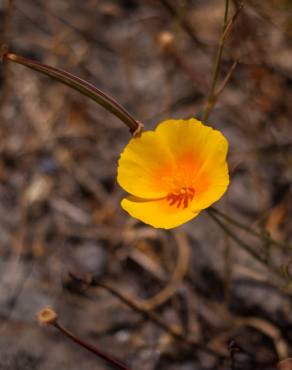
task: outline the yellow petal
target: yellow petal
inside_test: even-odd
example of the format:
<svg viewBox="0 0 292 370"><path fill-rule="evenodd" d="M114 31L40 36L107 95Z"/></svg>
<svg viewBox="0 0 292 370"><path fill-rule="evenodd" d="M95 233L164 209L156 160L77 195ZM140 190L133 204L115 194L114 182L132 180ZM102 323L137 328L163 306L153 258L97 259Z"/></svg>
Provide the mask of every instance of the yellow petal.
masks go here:
<svg viewBox="0 0 292 370"><path fill-rule="evenodd" d="M159 171L160 167L172 166L172 159L167 148L165 146L163 141L152 131L145 132L139 137L131 139L127 146L121 154L118 165L118 171L117 180L121 187L128 192L136 196L146 198L159 198L165 196L167 193L166 189L162 187L156 186L155 176L159 176Z"/></svg>
<svg viewBox="0 0 292 370"><path fill-rule="evenodd" d="M217 130L212 130L206 139L202 152L205 160L202 166L196 175L194 182L194 186L196 193L191 206L194 211L202 210L208 207L222 196L226 190L229 184L229 174L226 159L228 148L228 143L225 137Z"/></svg>
<svg viewBox="0 0 292 370"><path fill-rule="evenodd" d="M197 153L204 149L205 144L208 137L212 132L219 132L206 125L194 118L190 119L186 120L178 119L180 120L167 120L160 123L157 127L155 132L160 141L165 143L163 144L168 147L172 154L174 159L176 159L186 152L190 152L196 151Z"/></svg>
<svg viewBox="0 0 292 370"><path fill-rule="evenodd" d="M228 142L221 132L205 125L196 119L192 118L187 120L168 120L163 122L158 125L155 134L159 139L170 151L174 160L180 159L182 155L185 156L185 153L192 154L194 160L200 161L203 165L210 157L220 155L220 159L224 158L225 161L228 148Z"/></svg>
<svg viewBox="0 0 292 370"><path fill-rule="evenodd" d="M168 229L176 227L188 221L197 216L199 212L195 213L188 208L177 208L174 206L170 206L165 199L161 200L147 200L131 196L123 199L121 203L122 208L126 211L133 217L138 219L156 228L161 228Z"/></svg>
<svg viewBox="0 0 292 370"><path fill-rule="evenodd" d="M169 173L169 177L175 178L179 179L183 177L188 185L192 184L195 190L195 195L191 205L191 209L197 212L208 207L222 196L228 187L229 181L228 167L226 161L226 157L228 149L228 142L221 132L203 124L199 121L195 119L187 120L166 120L157 126L156 133L170 150L173 156L173 160L176 164L176 168L173 173Z"/></svg>
<svg viewBox="0 0 292 370"><path fill-rule="evenodd" d="M229 184L229 179L228 168L226 162L224 163L216 164L212 166L212 163L209 163L209 168L205 168L205 169L198 178L195 184L195 195L190 206L191 209L195 212L204 209L208 207L215 202L220 199L225 192Z"/></svg>

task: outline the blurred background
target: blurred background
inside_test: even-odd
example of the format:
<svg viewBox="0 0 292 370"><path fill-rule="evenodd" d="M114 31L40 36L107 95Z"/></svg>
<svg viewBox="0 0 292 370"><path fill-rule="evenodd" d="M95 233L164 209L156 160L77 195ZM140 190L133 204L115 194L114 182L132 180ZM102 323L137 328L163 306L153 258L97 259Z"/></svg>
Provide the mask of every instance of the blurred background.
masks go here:
<svg viewBox="0 0 292 370"><path fill-rule="evenodd" d="M289 356L292 336L290 259L292 242L291 210L292 146L292 2L288 0L246 0L241 9L239 0L230 2L229 17L238 14L225 43L218 86L231 74L207 123L222 131L230 142L229 163L232 181L228 191L217 207L232 219L222 218L234 235L221 229L207 212L180 228L170 231L154 229L131 218L119 206L124 193L116 183L117 159L131 135L118 119L70 88L19 65L7 62L0 68L0 369L7 370L82 370L107 369L108 365L69 341L51 328L40 328L35 321L36 311L47 305L54 307L64 325L85 339L128 363L131 369L147 370L238 369L275 369L278 361ZM10 1L0 0L0 41L8 44L10 51L68 71L88 81L115 98L150 130L166 118L201 117L211 83L214 60L221 33L224 11L224 0L144 0L70 0L42 0ZM82 285L73 276L89 276L112 287L135 303L140 310L134 310L104 288ZM259 232L259 238L231 223L236 220ZM145 312L153 313L169 326L167 330L162 329ZM197 349L194 342L212 349L216 355ZM171 330L177 331L180 338L175 339ZM278 244L270 243L269 234Z"/></svg>

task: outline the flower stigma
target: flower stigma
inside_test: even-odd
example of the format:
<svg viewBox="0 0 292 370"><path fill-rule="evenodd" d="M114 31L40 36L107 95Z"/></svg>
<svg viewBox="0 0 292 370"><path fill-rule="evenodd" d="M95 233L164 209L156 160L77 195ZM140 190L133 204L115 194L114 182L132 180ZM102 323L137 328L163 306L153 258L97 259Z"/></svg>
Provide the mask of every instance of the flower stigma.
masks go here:
<svg viewBox="0 0 292 370"><path fill-rule="evenodd" d="M182 205L182 208L187 208L189 204L193 199L195 194L195 190L191 187L183 187L177 191L168 194L166 198L169 203L170 206L176 205L177 208L180 208Z"/></svg>

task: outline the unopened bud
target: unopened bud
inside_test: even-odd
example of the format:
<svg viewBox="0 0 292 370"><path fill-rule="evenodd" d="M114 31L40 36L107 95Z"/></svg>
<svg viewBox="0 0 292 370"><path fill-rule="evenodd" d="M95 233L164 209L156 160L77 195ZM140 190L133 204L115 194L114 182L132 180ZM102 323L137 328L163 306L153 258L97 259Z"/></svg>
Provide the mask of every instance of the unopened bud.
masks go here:
<svg viewBox="0 0 292 370"><path fill-rule="evenodd" d="M48 307L41 309L37 314L37 320L40 325L48 325L53 324L57 322L58 316L56 312L51 308L49 307Z"/></svg>
<svg viewBox="0 0 292 370"><path fill-rule="evenodd" d="M159 33L158 38L158 42L161 47L164 51L169 51L173 49L175 43L175 39L174 35L171 32L167 31L163 31Z"/></svg>

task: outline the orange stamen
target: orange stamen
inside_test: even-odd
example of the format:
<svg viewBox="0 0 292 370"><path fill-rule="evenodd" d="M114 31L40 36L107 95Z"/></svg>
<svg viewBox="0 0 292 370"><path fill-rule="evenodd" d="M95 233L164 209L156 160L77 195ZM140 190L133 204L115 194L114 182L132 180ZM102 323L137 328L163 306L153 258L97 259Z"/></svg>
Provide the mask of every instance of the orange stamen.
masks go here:
<svg viewBox="0 0 292 370"><path fill-rule="evenodd" d="M192 200L195 194L195 190L193 188L189 187L183 187L180 189L172 193L168 194L166 198L169 203L170 206L176 205L177 208L183 207L181 208L187 208L189 204Z"/></svg>

